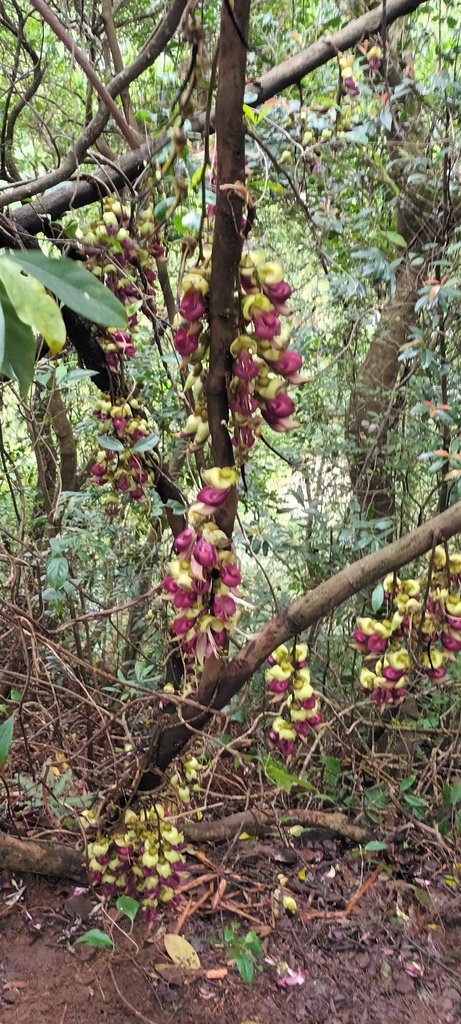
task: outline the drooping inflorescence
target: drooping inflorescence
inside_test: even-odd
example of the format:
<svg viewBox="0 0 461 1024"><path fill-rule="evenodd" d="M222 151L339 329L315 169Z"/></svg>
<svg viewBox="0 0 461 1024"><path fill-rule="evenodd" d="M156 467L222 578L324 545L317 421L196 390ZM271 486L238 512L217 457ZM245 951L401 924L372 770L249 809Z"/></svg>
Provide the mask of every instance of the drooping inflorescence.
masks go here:
<svg viewBox="0 0 461 1024"><path fill-rule="evenodd" d="M311 684L310 673L307 664L308 651L307 644L299 643L292 652L284 645L279 646L268 658L269 666L265 673L265 679L272 702L280 702L280 714L272 721L269 737L273 745L287 758L293 755L298 744L305 741L311 730L318 728L323 723L323 716L320 710L318 697Z"/></svg>
<svg viewBox="0 0 461 1024"><path fill-rule="evenodd" d="M156 260L163 258L163 249L158 240L159 227L155 222L151 208L136 211L112 197L104 199L102 217L81 230L79 234L88 251L87 265L127 308L128 324L125 330L101 330L98 335L98 343L104 352L108 370L113 376L116 395L103 394L95 407L94 415L101 425L98 437L101 450L92 469L92 482L100 485L109 484L111 489L105 498L105 509L109 516L117 515L122 497L139 504L145 501L148 487L153 483L151 453L147 460L143 454L153 448L145 440L152 434L147 409L133 396L128 399L117 393L118 381L117 373L125 360L136 356L136 334L141 318L156 319Z"/></svg>
<svg viewBox="0 0 461 1024"><path fill-rule="evenodd" d="M290 349L290 333L280 319L291 314L287 303L293 290L284 279L282 265L275 261L266 261L262 253L255 251L244 252L239 266L236 297L236 334L229 351L233 359L230 386L230 412L236 458L239 463L245 462L264 421L275 432L286 432L301 425L292 417L296 406L287 388L304 382L299 373L302 362L300 354ZM209 341L208 309L211 272L211 258L208 252L200 262L186 273L182 282L182 296L175 325L174 344L189 372L185 382L185 391L191 391L194 407L180 433L193 451L204 445L209 436L206 396L206 388Z"/></svg>
<svg viewBox="0 0 461 1024"><path fill-rule="evenodd" d="M359 617L353 636L353 645L372 666L363 665L360 674L360 690L380 705L399 703L406 694L410 681L416 681L419 675L440 683L447 675L447 662L456 659L461 650L461 552L452 552L448 558L444 547L440 545L433 550L431 576L402 580L395 574L388 575L383 583L386 616L382 618Z"/></svg>
<svg viewBox="0 0 461 1024"><path fill-rule="evenodd" d="M230 540L214 521L214 516L227 499L230 489L237 483L237 471L234 467L222 468L215 467L203 472L205 484L198 493L197 500L191 507L188 514L189 525L176 537L174 544L175 558L169 563L169 572L163 584L175 613L171 626L172 633L178 640L186 666L202 665L205 658L217 654L225 646L229 634L239 618L238 602L241 573Z"/></svg>
<svg viewBox="0 0 461 1024"><path fill-rule="evenodd" d="M139 900L142 909L149 921L155 920L158 905L170 903L174 898L180 879L180 874L184 869L184 837L175 825L169 809L162 804L157 803L151 807L138 813L133 810L126 810L124 818L124 830L112 835L101 835L94 841L88 844L89 870L91 884L103 895L111 897L123 894Z"/></svg>

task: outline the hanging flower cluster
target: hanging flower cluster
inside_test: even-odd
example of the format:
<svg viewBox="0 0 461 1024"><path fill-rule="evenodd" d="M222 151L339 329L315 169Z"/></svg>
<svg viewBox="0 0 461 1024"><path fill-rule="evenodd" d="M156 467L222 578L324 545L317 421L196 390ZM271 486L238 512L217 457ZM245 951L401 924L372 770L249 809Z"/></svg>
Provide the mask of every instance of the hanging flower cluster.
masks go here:
<svg viewBox="0 0 461 1024"><path fill-rule="evenodd" d="M342 84L344 92L352 98L357 98L360 94L360 89L354 77L353 67L354 59L353 55L349 54L340 57L339 62L341 73Z"/></svg>
<svg viewBox="0 0 461 1024"><path fill-rule="evenodd" d="M394 573L387 576L383 583L387 617L380 619L361 617L357 618L357 627L353 634L353 646L368 660L376 659L373 668L362 667L360 675L360 689L380 705L399 703L405 695L410 675L419 673L437 682L443 681L447 673L446 663L456 658L461 651L461 553L455 552L449 555L448 564L445 549L441 544L435 548L432 562L433 570L430 578L400 580Z"/></svg>
<svg viewBox="0 0 461 1024"><path fill-rule="evenodd" d="M168 782L178 801L185 805L191 805L191 794L199 792L201 787L199 782L202 766L198 760L192 754L188 754L182 758L179 765L172 775L169 776Z"/></svg>
<svg viewBox="0 0 461 1024"><path fill-rule="evenodd" d="M127 308L128 325L126 330L108 330L98 335L98 341L105 354L107 365L110 371L118 371L122 360L136 356L134 338L141 314L152 320L155 314L155 261L163 256L163 250L158 241L158 229L151 209L136 212L113 197L104 199L102 218L79 231L81 239L89 249L88 266ZM98 437L101 449L91 473L92 482L101 485L108 483L112 486L104 501L108 516L115 516L119 510L121 497L139 503L145 501L147 488L153 483L151 470L142 453L154 447L144 445L150 434L146 411L136 399L103 395L92 413L103 425Z"/></svg>
<svg viewBox="0 0 461 1024"><path fill-rule="evenodd" d="M188 514L189 525L176 537L174 544L175 557L169 564L169 572L163 583L168 599L172 602L175 614L171 627L172 632L178 640L186 665L203 664L204 659L219 652L225 645L230 631L235 625L239 616L237 605L239 599L238 588L241 576L235 555L230 549L230 540L212 519L226 501L230 490L237 482L236 468L213 468L202 472L205 485L198 493L197 500L191 507Z"/></svg>
<svg viewBox="0 0 461 1024"><path fill-rule="evenodd" d="M87 262L88 268L99 278L128 309L128 325L126 330L109 330L98 335L98 341L105 354L108 368L116 371L119 367L121 358L133 357L136 353L133 336L142 313L152 319L155 309L155 260L163 256L163 249L158 240L159 226L155 223L152 210L148 208L137 213L129 206L121 204L115 197L104 198L102 218L81 229L78 235L87 247L91 247Z"/></svg>
<svg viewBox="0 0 461 1024"><path fill-rule="evenodd" d="M296 645L291 653L285 645L280 646L267 658L270 666L264 673L268 691L271 695L272 702L282 702L280 708L281 714L273 720L269 736L274 746L287 758L292 756L299 741L304 742L310 731L323 723L323 716L319 708L318 697L311 684L309 670L307 666L308 646L304 643Z"/></svg>
<svg viewBox="0 0 461 1024"><path fill-rule="evenodd" d="M300 427L294 418L295 404L287 388L304 382L300 374L302 357L290 349L290 332L282 326L281 318L291 314L287 302L293 290L284 279L282 265L275 261L268 262L261 252L246 252L240 261L238 289L241 299L236 310L236 336L231 345L233 364L230 386L230 407L233 426L233 441L239 462L245 462L263 420L276 432L284 432ZM201 446L208 440L209 432L206 398L206 386L209 331L207 322L209 286L211 271L210 255L206 255L203 261L186 274L182 282L182 296L176 325L174 343L185 365L191 365L185 384L185 391L191 390L195 409L187 419L180 436L188 441L192 451Z"/></svg>
<svg viewBox="0 0 461 1024"><path fill-rule="evenodd" d="M156 920L158 904L167 904L173 900L180 880L180 874L184 869L184 836L176 829L167 807L157 803L150 808L136 813L132 810L126 810L124 818L125 831L109 836L100 836L93 842L88 844L89 870L91 884L104 895L111 897L123 894L140 900L141 907L149 921Z"/></svg>
<svg viewBox="0 0 461 1024"><path fill-rule="evenodd" d="M101 448L91 472L92 482L98 485L110 483L111 491L106 495L105 504L106 513L111 517L117 514L121 497L124 496L139 504L146 500L146 488L152 485L153 481L151 470L147 467L142 452L154 447L157 439L151 433L146 411L137 399L131 398L127 401L121 400L119 404L113 404L109 395L102 395L95 408L93 414L100 424L98 439ZM155 453L151 452L151 458L157 459Z"/></svg>
<svg viewBox="0 0 461 1024"><path fill-rule="evenodd" d="M373 73L379 70L381 64L382 56L383 56L381 47L377 45L373 45L366 53L366 56L368 64L368 69Z"/></svg>

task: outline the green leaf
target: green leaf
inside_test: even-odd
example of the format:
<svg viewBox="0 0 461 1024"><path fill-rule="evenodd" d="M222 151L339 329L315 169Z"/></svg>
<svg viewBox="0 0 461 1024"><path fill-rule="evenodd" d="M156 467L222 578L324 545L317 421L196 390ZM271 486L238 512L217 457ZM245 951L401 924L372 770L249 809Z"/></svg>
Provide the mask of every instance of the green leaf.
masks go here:
<svg viewBox="0 0 461 1024"><path fill-rule="evenodd" d="M455 805L461 802L461 780L456 780L458 781L454 782L450 789L450 794L449 798L451 805Z"/></svg>
<svg viewBox="0 0 461 1024"><path fill-rule="evenodd" d="M402 793L406 791L411 788L416 780L416 775L411 775L402 780L399 787L399 791Z"/></svg>
<svg viewBox="0 0 461 1024"><path fill-rule="evenodd" d="M72 370L67 373L61 384L62 387L68 387L80 381L90 379L97 374L97 370L79 369Z"/></svg>
<svg viewBox="0 0 461 1024"><path fill-rule="evenodd" d="M14 377L18 380L21 396L26 396L33 378L35 361L35 351L36 345L34 335L30 327L22 322L18 317L13 305L0 282L0 298L5 326L3 359L0 363L0 372L9 377Z"/></svg>
<svg viewBox="0 0 461 1024"><path fill-rule="evenodd" d="M154 208L154 219L157 223L161 223L165 221L169 210L175 202L175 200L173 197L169 197L160 201Z"/></svg>
<svg viewBox="0 0 461 1024"><path fill-rule="evenodd" d="M67 579L69 568L67 560L63 555L50 557L47 563L47 579L50 586L58 590Z"/></svg>
<svg viewBox="0 0 461 1024"><path fill-rule="evenodd" d="M399 233L391 230L383 232L384 236L393 244L400 247L407 248L407 243L404 237Z"/></svg>
<svg viewBox="0 0 461 1024"><path fill-rule="evenodd" d="M128 917L132 926L139 910L139 902L130 896L122 895L116 900L116 907L124 914Z"/></svg>
<svg viewBox="0 0 461 1024"><path fill-rule="evenodd" d="M264 773L269 781L274 782L283 792L290 793L294 785L299 786L312 792L316 791L315 787L308 781L290 773L285 767L277 762L268 754L261 761Z"/></svg>
<svg viewBox="0 0 461 1024"><path fill-rule="evenodd" d="M5 355L5 320L1 303L0 305L0 367L2 366Z"/></svg>
<svg viewBox="0 0 461 1024"><path fill-rule="evenodd" d="M0 725L0 766L5 764L8 758L12 744L15 714L13 714Z"/></svg>
<svg viewBox="0 0 461 1024"><path fill-rule="evenodd" d="M252 958L243 954L239 954L235 956L235 963L242 980L249 984L252 982L254 975L254 964Z"/></svg>
<svg viewBox="0 0 461 1024"><path fill-rule="evenodd" d="M259 938L254 930L249 930L244 939L244 946L248 948L254 956L260 956L263 952L263 948L261 942Z"/></svg>
<svg viewBox="0 0 461 1024"><path fill-rule="evenodd" d="M112 435L106 434L99 434L98 437L98 442L100 446L108 450L113 451L123 451L124 447L123 443L117 438Z"/></svg>
<svg viewBox="0 0 461 1024"><path fill-rule="evenodd" d="M137 453L141 452L145 452L154 449L158 445L159 441L159 435L152 434L135 442L132 448L133 452Z"/></svg>
<svg viewBox="0 0 461 1024"><path fill-rule="evenodd" d="M97 948L114 949L114 943L112 938L100 929L95 928L90 930L76 940L74 945L80 945L78 944L88 945Z"/></svg>
<svg viewBox="0 0 461 1024"><path fill-rule="evenodd" d="M66 338L66 330L60 309L55 301L46 291L43 285L34 277L24 276L20 266L3 254L0 258L0 277L18 317L22 322L31 327L45 339L52 353L59 353L64 345Z"/></svg>
<svg viewBox="0 0 461 1024"><path fill-rule="evenodd" d="M383 603L384 599L384 589L381 583L378 583L373 591L371 599L371 606L373 611L376 612L380 609Z"/></svg>
<svg viewBox="0 0 461 1024"><path fill-rule="evenodd" d="M376 852L386 850L388 849L388 844L382 841L372 840L367 843L363 849L367 852Z"/></svg>
<svg viewBox="0 0 461 1024"><path fill-rule="evenodd" d="M38 280L65 305L90 321L109 327L125 327L127 322L127 314L123 306L101 282L78 262L65 257L57 259L50 258L37 251L10 252L8 259L16 263L26 272Z"/></svg>

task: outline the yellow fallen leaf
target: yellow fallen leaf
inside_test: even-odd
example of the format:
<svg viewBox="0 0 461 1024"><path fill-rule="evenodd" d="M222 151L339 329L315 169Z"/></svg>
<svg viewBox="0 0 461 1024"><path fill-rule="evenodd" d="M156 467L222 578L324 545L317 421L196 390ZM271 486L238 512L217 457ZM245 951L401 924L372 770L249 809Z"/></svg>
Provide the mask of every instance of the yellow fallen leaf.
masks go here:
<svg viewBox="0 0 461 1024"><path fill-rule="evenodd" d="M247 840L252 838L248 833L244 832L242 832L239 836L238 838L241 840Z"/></svg>
<svg viewBox="0 0 461 1024"><path fill-rule="evenodd" d="M179 935L169 933L164 936L164 945L167 953L170 957L174 964L176 964L187 970L198 970L201 966L201 962L197 953L188 941Z"/></svg>

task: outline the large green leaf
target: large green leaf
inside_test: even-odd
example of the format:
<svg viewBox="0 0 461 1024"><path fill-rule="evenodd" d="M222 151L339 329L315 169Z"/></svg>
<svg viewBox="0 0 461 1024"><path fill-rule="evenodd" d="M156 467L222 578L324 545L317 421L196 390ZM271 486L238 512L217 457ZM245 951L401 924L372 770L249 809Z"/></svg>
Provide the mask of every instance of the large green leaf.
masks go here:
<svg viewBox="0 0 461 1024"><path fill-rule="evenodd" d="M14 376L18 381L21 394L26 395L33 378L35 359L35 337L30 327L19 320L13 305L0 282L0 301L2 309L4 322L4 345L3 358L0 362L0 372L9 377Z"/></svg>
<svg viewBox="0 0 461 1024"><path fill-rule="evenodd" d="M5 320L1 303L0 305L0 368L3 362L5 354Z"/></svg>
<svg viewBox="0 0 461 1024"><path fill-rule="evenodd" d="M8 758L12 744L14 724L14 713L0 725L0 765L4 765Z"/></svg>
<svg viewBox="0 0 461 1024"><path fill-rule="evenodd" d="M66 330L60 309L56 302L46 291L43 285L35 277L25 276L18 265L6 256L1 256L0 261L0 277L18 317L23 322L31 327L44 338L53 354L61 351L65 343L66 337Z"/></svg>
<svg viewBox="0 0 461 1024"><path fill-rule="evenodd" d="M125 327L127 322L127 315L123 306L101 282L78 262L66 257L54 259L37 250L24 252L9 252L8 259L14 261L24 271L38 280L64 304L90 321L109 327Z"/></svg>

